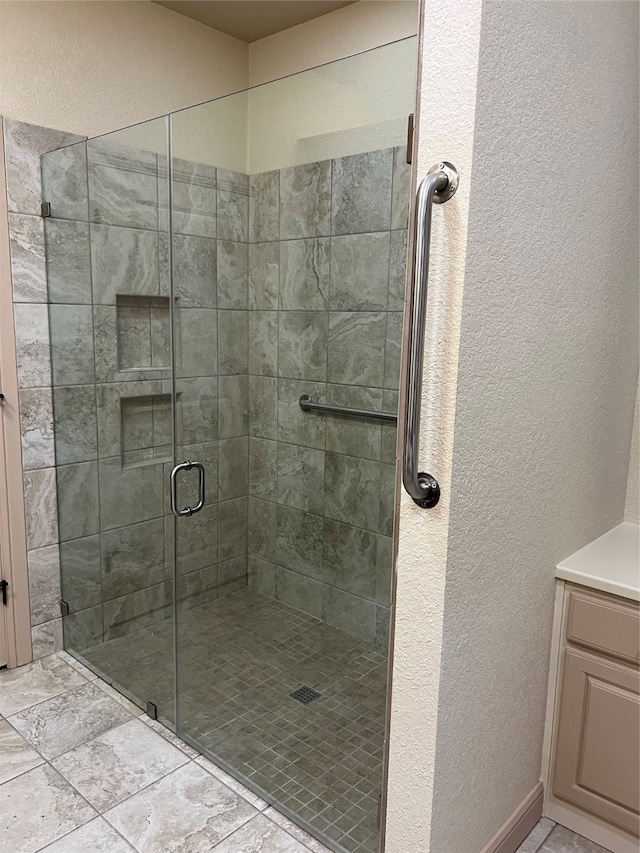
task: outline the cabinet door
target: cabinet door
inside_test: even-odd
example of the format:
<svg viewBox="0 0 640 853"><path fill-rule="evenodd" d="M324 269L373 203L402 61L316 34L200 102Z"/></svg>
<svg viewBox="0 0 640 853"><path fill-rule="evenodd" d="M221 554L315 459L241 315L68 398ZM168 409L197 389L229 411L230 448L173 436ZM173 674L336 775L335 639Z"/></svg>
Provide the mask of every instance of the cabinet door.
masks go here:
<svg viewBox="0 0 640 853"><path fill-rule="evenodd" d="M609 661L576 649L566 648L564 654L560 706L556 737L553 790L556 795L634 834L638 834L639 824L638 810L640 795L640 710L639 695L640 679L637 669Z"/></svg>

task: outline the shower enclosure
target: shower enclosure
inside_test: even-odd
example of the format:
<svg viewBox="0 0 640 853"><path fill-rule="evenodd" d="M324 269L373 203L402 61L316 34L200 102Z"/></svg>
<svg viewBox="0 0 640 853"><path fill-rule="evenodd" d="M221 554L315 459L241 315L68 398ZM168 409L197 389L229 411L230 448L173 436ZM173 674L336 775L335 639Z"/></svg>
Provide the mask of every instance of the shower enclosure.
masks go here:
<svg viewBox="0 0 640 853"><path fill-rule="evenodd" d="M42 157L65 647L102 678L337 851L377 851L378 811L382 782L391 581L397 402L408 223L409 175L405 145L407 116L414 108L416 42L409 39L54 152ZM330 405L331 413L299 401Z"/></svg>

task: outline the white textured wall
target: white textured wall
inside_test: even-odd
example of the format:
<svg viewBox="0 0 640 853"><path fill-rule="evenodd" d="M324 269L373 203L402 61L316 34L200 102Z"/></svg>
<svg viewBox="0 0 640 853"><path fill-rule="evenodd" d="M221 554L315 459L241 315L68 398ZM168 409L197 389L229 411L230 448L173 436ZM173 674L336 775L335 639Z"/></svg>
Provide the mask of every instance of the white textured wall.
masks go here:
<svg viewBox="0 0 640 853"><path fill-rule="evenodd" d="M457 396L431 841L432 853L477 853L539 780L556 562L622 521L638 368L638 6L637 2L519 3L484 2Z"/></svg>
<svg viewBox="0 0 640 853"><path fill-rule="evenodd" d="M629 466L625 507L624 521L640 524L640 394L637 393L636 398L631 448L629 459Z"/></svg>
<svg viewBox="0 0 640 853"><path fill-rule="evenodd" d="M252 43L249 47L250 85L256 85L288 75L416 34L418 27L418 0L361 0L359 2Z"/></svg>
<svg viewBox="0 0 640 853"><path fill-rule="evenodd" d="M465 269L480 32L481 0L426 0L423 10L420 82L417 175L421 179L432 165L444 158L454 163L461 173L461 185L452 200L435 208L433 221L427 331L422 401L421 448L421 469L434 474L443 485L442 498L433 510L420 510L399 486L399 538L396 571L396 602L386 839L385 853L429 853L439 695L440 665L451 482L459 333ZM455 853L445 848L435 853Z"/></svg>
<svg viewBox="0 0 640 853"><path fill-rule="evenodd" d="M415 108L417 38L411 37L396 43L252 89L249 93L248 118L248 150L249 172L254 173L406 144L407 117Z"/></svg>
<svg viewBox="0 0 640 853"><path fill-rule="evenodd" d="M241 89L248 84L248 48L247 44L146 0L0 0L0 114L18 120L89 136L101 134Z"/></svg>
<svg viewBox="0 0 640 853"><path fill-rule="evenodd" d="M418 27L418 0L362 0L354 4L251 44L249 48L250 83L254 86L268 80L278 81L251 91L249 101L248 159L250 172L255 173L303 163L405 144L407 115L415 108L416 43L414 37ZM406 40L378 51L372 49L401 38ZM361 51L371 51L341 62L334 62ZM326 63L335 63L313 70L307 70ZM306 74L287 77L306 69Z"/></svg>

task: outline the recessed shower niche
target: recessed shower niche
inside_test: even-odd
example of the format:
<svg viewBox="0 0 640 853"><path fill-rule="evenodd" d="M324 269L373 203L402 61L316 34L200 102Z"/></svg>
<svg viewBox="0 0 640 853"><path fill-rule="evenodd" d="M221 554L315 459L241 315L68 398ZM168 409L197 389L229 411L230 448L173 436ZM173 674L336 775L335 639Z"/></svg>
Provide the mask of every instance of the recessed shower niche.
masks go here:
<svg viewBox="0 0 640 853"><path fill-rule="evenodd" d="M156 395L125 397L120 400L121 427L120 429L122 468L160 462L172 462L172 452L171 394L157 394Z"/></svg>
<svg viewBox="0 0 640 853"><path fill-rule="evenodd" d="M169 297L148 296L116 295L116 325L118 364L119 371L165 369L169 369L171 364L170 341Z"/></svg>

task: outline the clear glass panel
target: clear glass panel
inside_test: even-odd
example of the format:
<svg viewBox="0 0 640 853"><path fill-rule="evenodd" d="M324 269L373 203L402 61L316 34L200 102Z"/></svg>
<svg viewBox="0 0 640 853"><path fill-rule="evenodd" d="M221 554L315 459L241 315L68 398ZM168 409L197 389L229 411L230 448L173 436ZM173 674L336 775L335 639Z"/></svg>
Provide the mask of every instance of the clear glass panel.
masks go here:
<svg viewBox="0 0 640 853"><path fill-rule="evenodd" d="M197 461L205 466L207 487L204 510L176 521L178 731L337 850L373 852L378 849L377 811L382 779L394 492L395 426L376 421L300 410L300 395L348 407L396 411L410 174L405 149L407 115L414 107L416 42L410 39L171 116L172 247L177 460ZM197 471L180 473L179 506L194 506L199 499Z"/></svg>
<svg viewBox="0 0 640 853"><path fill-rule="evenodd" d="M62 594L70 609L63 623L65 648L139 705L155 702L161 717L174 718L174 674L172 588L173 566L173 523L166 495L167 475L173 461L167 195L167 119L163 118L43 155L43 198L51 204L51 216L45 220L51 340Z"/></svg>

